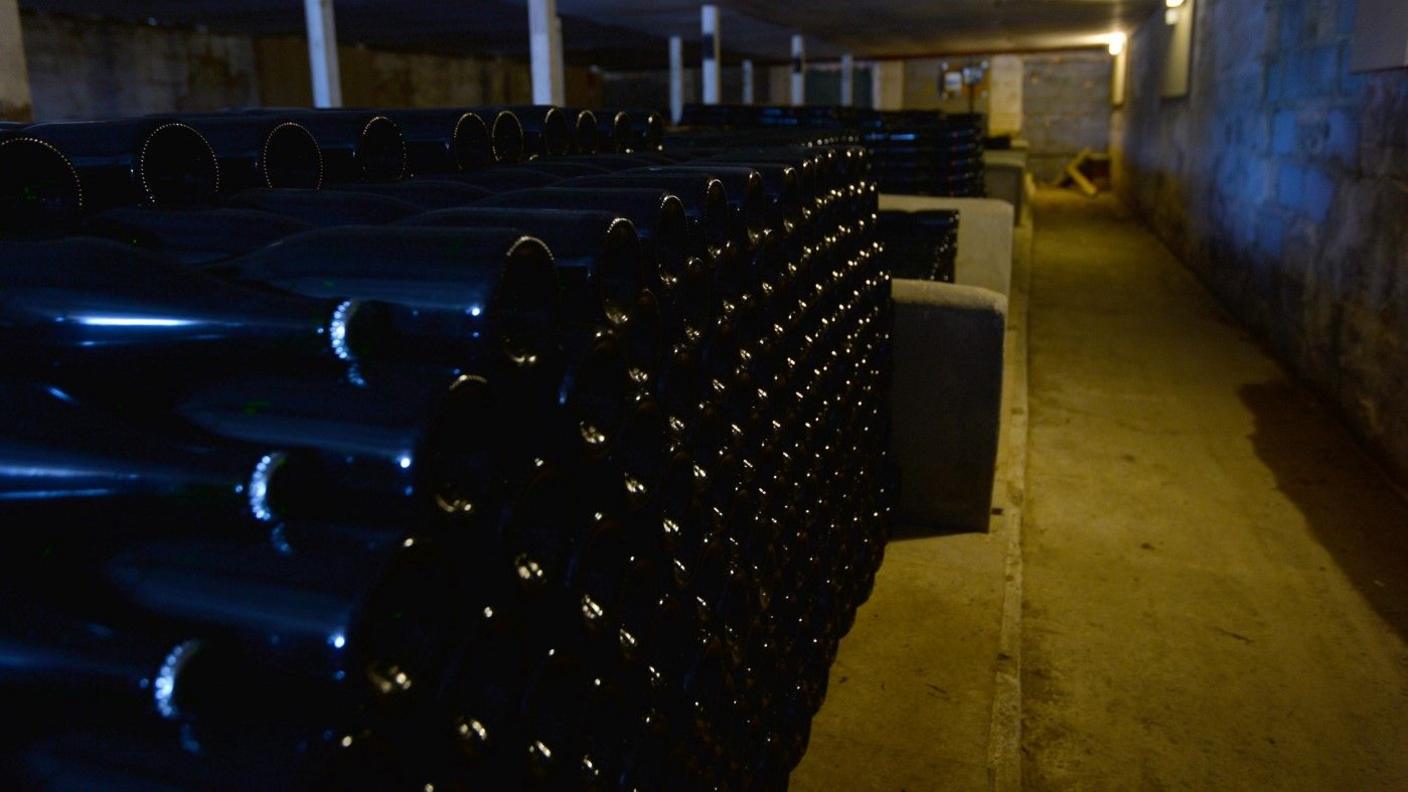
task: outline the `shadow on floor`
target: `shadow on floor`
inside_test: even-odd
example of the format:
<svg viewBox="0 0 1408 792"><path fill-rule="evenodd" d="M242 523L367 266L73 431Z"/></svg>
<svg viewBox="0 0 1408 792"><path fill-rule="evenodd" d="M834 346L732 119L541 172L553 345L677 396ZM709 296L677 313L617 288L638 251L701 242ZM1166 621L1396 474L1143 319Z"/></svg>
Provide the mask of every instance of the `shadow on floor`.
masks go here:
<svg viewBox="0 0 1408 792"><path fill-rule="evenodd" d="M1256 418L1251 439L1258 456L1276 476L1278 488L1300 509L1321 545L1327 549L1361 594L1400 637L1408 641L1408 504L1394 491L1380 470L1351 439L1348 433L1311 395L1283 380L1243 386L1238 395Z"/></svg>
<svg viewBox="0 0 1408 792"><path fill-rule="evenodd" d="M890 541L899 541L915 539L920 539L976 533L987 533L987 530L976 530L971 528L959 526L929 525L923 525L911 523L902 523L895 526L891 534Z"/></svg>

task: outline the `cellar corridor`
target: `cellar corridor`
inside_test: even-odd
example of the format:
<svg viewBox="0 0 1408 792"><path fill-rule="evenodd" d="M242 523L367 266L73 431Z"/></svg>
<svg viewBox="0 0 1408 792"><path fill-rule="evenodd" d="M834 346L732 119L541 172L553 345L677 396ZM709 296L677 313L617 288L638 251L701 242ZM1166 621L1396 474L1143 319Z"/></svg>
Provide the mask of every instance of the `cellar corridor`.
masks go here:
<svg viewBox="0 0 1408 792"><path fill-rule="evenodd" d="M1024 556L1023 685L1025 787L1029 789L1402 789L1408 781L1408 735L1401 713L1408 702L1408 509L1342 428L1244 333L1155 238L1110 198L1096 203L1051 190L1038 199L1030 314L1030 423Z"/></svg>
<svg viewBox="0 0 1408 792"><path fill-rule="evenodd" d="M793 777L794 789L819 789L849 772L850 788L879 790L1400 789L1408 785L1408 731L1401 716L1408 691L1408 507L1328 410L1290 379L1161 243L1112 196L1093 200L1045 188L1036 194L1029 309L1026 463L1020 562L1020 738L1002 722L1002 625L1006 526L995 516L993 533L906 539L892 543L872 600L863 607L832 671L832 693L813 726L812 749ZM868 690L857 687L885 668L896 670Z"/></svg>

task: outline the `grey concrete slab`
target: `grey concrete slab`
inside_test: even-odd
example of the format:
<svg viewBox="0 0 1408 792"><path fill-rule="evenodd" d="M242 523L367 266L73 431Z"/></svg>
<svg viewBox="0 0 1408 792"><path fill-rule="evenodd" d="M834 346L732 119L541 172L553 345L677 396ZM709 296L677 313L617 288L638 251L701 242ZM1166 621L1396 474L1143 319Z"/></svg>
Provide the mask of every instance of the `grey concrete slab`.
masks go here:
<svg viewBox="0 0 1408 792"><path fill-rule="evenodd" d="M895 306L893 390L892 394L893 448L901 473L899 520L925 531L981 531L987 529L998 446L1007 298L987 289L921 280L894 279L892 290Z"/></svg>
<svg viewBox="0 0 1408 792"><path fill-rule="evenodd" d="M1014 206L1002 200L994 199L958 198L881 194L879 208L883 211L918 211L936 209L957 209L960 213L957 254L955 264L955 283L989 289L1005 296L1010 293L1013 244Z"/></svg>

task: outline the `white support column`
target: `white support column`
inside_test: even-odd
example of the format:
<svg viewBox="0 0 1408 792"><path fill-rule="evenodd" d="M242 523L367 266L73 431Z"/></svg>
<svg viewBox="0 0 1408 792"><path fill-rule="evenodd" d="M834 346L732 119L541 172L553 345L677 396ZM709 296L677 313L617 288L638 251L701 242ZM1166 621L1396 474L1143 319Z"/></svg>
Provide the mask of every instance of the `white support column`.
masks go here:
<svg viewBox="0 0 1408 792"><path fill-rule="evenodd" d="M552 18L552 36L550 49L552 57L552 86L553 98L551 104L561 106L566 104L565 93L565 72L561 17L555 14Z"/></svg>
<svg viewBox="0 0 1408 792"><path fill-rule="evenodd" d="M561 39L557 27L559 23L556 10L556 0L528 0L531 68L533 100L536 105L562 104Z"/></svg>
<svg viewBox="0 0 1408 792"><path fill-rule="evenodd" d="M670 107L672 123L679 124L682 119L684 99L684 73L682 37L672 35L669 39L670 89Z"/></svg>
<svg viewBox="0 0 1408 792"><path fill-rule="evenodd" d="M852 106L854 102L854 62L852 54L848 53L842 55L840 63L840 105L845 106Z"/></svg>
<svg viewBox="0 0 1408 792"><path fill-rule="evenodd" d="M754 102L754 67L752 59L744 59L741 64L742 80L742 104L751 106Z"/></svg>
<svg viewBox="0 0 1408 792"><path fill-rule="evenodd" d="M26 59L17 0L0 0L0 120L29 122L33 120L32 99L29 83Z"/></svg>
<svg viewBox="0 0 1408 792"><path fill-rule="evenodd" d="M314 105L321 108L341 107L342 99L333 0L304 0L306 22Z"/></svg>
<svg viewBox="0 0 1408 792"><path fill-rule="evenodd" d="M872 62L872 108L878 110L898 110L903 107L904 91L904 61L892 60Z"/></svg>
<svg viewBox="0 0 1408 792"><path fill-rule="evenodd" d="M791 41L791 52L792 56L791 69L790 102L792 106L799 106L805 104L805 62L803 38L801 34L793 34Z"/></svg>
<svg viewBox="0 0 1408 792"><path fill-rule="evenodd" d="M717 5L707 4L701 6L701 26L702 40L701 44L703 103L710 105L720 104L721 98L721 57L720 13Z"/></svg>

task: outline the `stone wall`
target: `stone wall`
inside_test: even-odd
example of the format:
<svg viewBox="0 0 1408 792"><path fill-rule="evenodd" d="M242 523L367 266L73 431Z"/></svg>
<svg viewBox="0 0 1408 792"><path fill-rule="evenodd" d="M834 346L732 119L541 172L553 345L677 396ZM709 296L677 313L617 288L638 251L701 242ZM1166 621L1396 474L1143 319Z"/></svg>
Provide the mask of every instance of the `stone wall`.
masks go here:
<svg viewBox="0 0 1408 792"><path fill-rule="evenodd" d="M21 17L35 120L100 118L157 112L213 110L241 106L307 106L312 103L306 41L301 37L257 38L27 12ZM492 57L477 58L382 50L353 45L338 47L345 106L407 107L530 103L532 79L526 62ZM568 100L587 104L600 90L599 80L569 69Z"/></svg>
<svg viewBox="0 0 1408 792"><path fill-rule="evenodd" d="M1075 50L1015 56L1023 62L1022 137L1030 143L1028 165L1035 178L1048 182L1058 177L1064 165L1084 147L1099 152L1107 151L1109 132L1111 58L1103 50ZM939 93L939 74L944 58L905 59L903 86L903 109L936 109L949 113L966 113L969 109L968 97L945 97ZM988 109L987 79L976 87L973 107L977 112L986 113ZM956 65L967 59L957 58L950 61Z"/></svg>
<svg viewBox="0 0 1408 792"><path fill-rule="evenodd" d="M168 111L197 111L259 104L259 90L254 45L250 38L137 25L103 22L55 15L24 13L21 18L35 121L100 118Z"/></svg>
<svg viewBox="0 0 1408 792"><path fill-rule="evenodd" d="M1408 478L1408 69L1353 75L1347 70L1355 0L1198 0L1189 95L1175 99L1160 99L1159 85L1166 34L1161 14L1150 19L1129 40L1128 102L1112 119L1116 188L1215 293L1288 367L1337 405L1348 422L1403 477Z"/></svg>
<svg viewBox="0 0 1408 792"><path fill-rule="evenodd" d="M1077 51L1023 55L1022 136L1029 144L1028 168L1037 180L1052 181L1060 175L1065 165L1085 147L1097 152L1108 151L1109 141L1111 57L1102 50L1081 50Z"/></svg>

